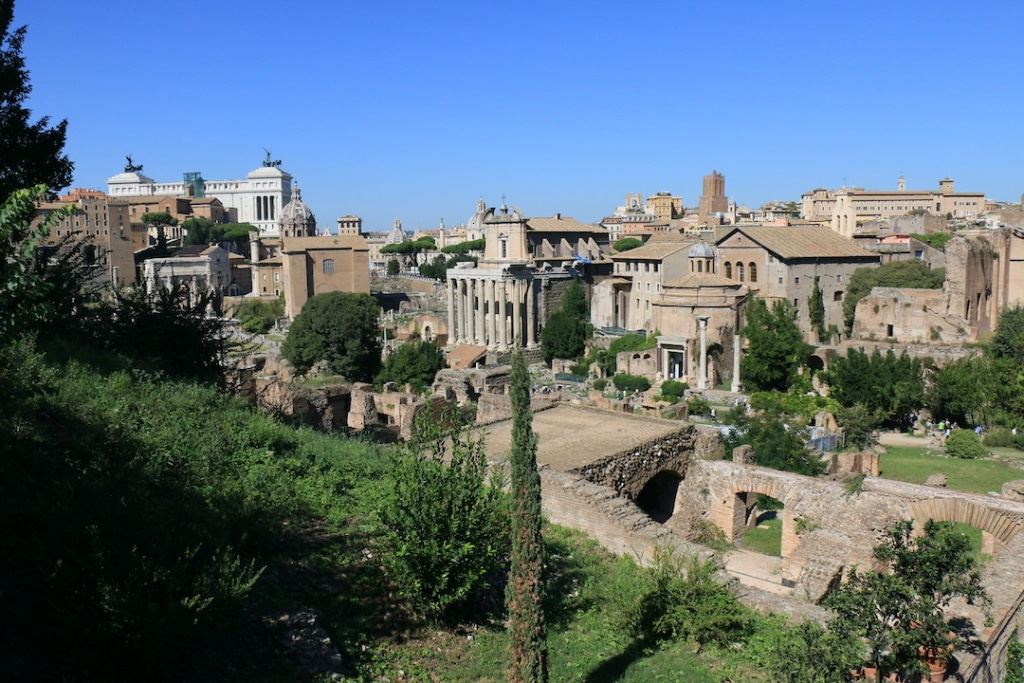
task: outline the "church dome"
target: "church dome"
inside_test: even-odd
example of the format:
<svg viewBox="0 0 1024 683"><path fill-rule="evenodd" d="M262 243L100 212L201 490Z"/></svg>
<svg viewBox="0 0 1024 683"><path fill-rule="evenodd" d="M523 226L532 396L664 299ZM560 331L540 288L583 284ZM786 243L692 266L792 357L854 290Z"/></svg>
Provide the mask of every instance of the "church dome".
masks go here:
<svg viewBox="0 0 1024 683"><path fill-rule="evenodd" d="M697 258L712 259L716 256L716 251L714 246L707 243L702 240L694 244L689 251L689 258Z"/></svg>
<svg viewBox="0 0 1024 683"><path fill-rule="evenodd" d="M302 199L300 190L297 185L293 190L291 200L282 208L279 218L282 236L314 236L316 232L316 220L314 214Z"/></svg>

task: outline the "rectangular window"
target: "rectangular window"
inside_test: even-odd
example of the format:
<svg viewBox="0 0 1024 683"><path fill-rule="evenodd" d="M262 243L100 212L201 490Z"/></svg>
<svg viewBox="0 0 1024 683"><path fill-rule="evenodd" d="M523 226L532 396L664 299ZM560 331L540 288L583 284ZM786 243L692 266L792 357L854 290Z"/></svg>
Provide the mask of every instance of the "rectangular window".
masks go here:
<svg viewBox="0 0 1024 683"><path fill-rule="evenodd" d="M798 276L796 277L794 277L794 284L799 284L800 282L800 277Z"/></svg>
<svg viewBox="0 0 1024 683"><path fill-rule="evenodd" d="M888 323L887 328L887 337L893 337L894 335L894 325Z"/></svg>
<svg viewBox="0 0 1024 683"><path fill-rule="evenodd" d="M325 259L323 262L323 272L326 274L330 274L335 272L335 263L334 259Z"/></svg>
<svg viewBox="0 0 1024 683"><path fill-rule="evenodd" d="M835 291L833 297L834 302L838 302L842 301L842 296L843 292L841 291Z"/></svg>

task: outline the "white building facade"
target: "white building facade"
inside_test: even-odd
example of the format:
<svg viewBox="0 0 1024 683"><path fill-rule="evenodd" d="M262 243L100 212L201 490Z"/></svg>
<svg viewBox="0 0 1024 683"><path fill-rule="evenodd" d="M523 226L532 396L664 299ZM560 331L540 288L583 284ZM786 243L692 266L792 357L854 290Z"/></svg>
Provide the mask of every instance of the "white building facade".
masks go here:
<svg viewBox="0 0 1024 683"><path fill-rule="evenodd" d="M141 167L129 167L123 172L108 178L107 193L112 198L159 195L182 196L205 196L219 199L226 210L236 210L239 222L249 223L257 227L262 237L274 237L279 235L279 219L282 208L290 202L292 197L292 176L268 159L263 165L247 174L246 178L237 180L205 180L200 177L195 182L157 182L141 173Z"/></svg>

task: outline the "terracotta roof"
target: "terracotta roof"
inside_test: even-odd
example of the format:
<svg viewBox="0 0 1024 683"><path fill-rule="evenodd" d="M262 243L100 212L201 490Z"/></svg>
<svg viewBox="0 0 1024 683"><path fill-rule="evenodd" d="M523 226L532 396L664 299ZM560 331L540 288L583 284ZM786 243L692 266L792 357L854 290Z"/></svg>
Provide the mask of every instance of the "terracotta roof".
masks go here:
<svg viewBox="0 0 1024 683"><path fill-rule="evenodd" d="M347 248L357 250L368 250L368 243L361 236L351 235L329 235L325 236L303 237L282 237L282 251L286 253L317 249Z"/></svg>
<svg viewBox="0 0 1024 683"><path fill-rule="evenodd" d="M479 345L457 344L447 356L447 361L450 368L457 369L466 369L486 355L487 350L486 346Z"/></svg>
<svg viewBox="0 0 1024 683"><path fill-rule="evenodd" d="M822 227L769 227L735 226L717 241L719 245L735 232L740 232L772 253L783 259L816 258L878 258L876 255L858 246L851 240L828 228Z"/></svg>
<svg viewBox="0 0 1024 683"><path fill-rule="evenodd" d="M659 231L652 233L647 243L657 242L692 243L698 239L697 235L681 233L675 230L669 230L665 231Z"/></svg>
<svg viewBox="0 0 1024 683"><path fill-rule="evenodd" d="M624 252L611 255L613 260L660 260L676 252L686 249L694 240L686 242L664 241L655 242L651 241L643 246Z"/></svg>
<svg viewBox="0 0 1024 683"><path fill-rule="evenodd" d="M194 257L203 254L210 246L205 244L201 244L199 245L192 245L181 248L172 255L176 258L183 257Z"/></svg>
<svg viewBox="0 0 1024 683"><path fill-rule="evenodd" d="M674 281L665 284L664 288L675 288L692 289L714 287L718 287L739 288L744 287L743 283L729 279L717 274L711 273L690 273Z"/></svg>
<svg viewBox="0 0 1024 683"><path fill-rule="evenodd" d="M552 217L532 217L527 220L527 226L528 230L538 232L580 232L606 234L606 229L595 225L583 223L571 217L563 216L554 216Z"/></svg>

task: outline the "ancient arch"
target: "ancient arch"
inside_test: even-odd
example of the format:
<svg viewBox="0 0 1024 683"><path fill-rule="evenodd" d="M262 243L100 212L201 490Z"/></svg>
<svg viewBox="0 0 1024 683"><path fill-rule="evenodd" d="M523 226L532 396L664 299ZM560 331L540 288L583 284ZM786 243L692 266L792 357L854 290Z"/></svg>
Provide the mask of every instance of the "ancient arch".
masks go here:
<svg viewBox="0 0 1024 683"><path fill-rule="evenodd" d="M680 473L670 470L661 470L652 477L643 487L635 499L637 506L656 522L665 523L674 515L677 507L677 496L683 477Z"/></svg>
<svg viewBox="0 0 1024 683"><path fill-rule="evenodd" d="M721 530L729 542L736 540L749 525L757 495L765 495L780 501L784 507L779 516L782 521L782 533L781 556L785 558L791 555L799 543L795 522L790 506L793 501L789 491L783 486L782 482L752 473L730 483L719 498L713 501L710 512L711 522Z"/></svg>
<svg viewBox="0 0 1024 683"><path fill-rule="evenodd" d="M922 533L925 524L928 520L965 523L982 530L983 534L982 546L984 551L993 554L1003 549L1008 542L1021 531L1023 525L1011 517L993 509L984 507L972 501L958 498L936 498L910 503L909 510L914 526L915 533Z"/></svg>

